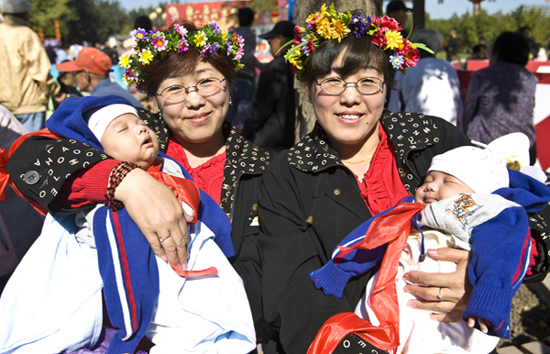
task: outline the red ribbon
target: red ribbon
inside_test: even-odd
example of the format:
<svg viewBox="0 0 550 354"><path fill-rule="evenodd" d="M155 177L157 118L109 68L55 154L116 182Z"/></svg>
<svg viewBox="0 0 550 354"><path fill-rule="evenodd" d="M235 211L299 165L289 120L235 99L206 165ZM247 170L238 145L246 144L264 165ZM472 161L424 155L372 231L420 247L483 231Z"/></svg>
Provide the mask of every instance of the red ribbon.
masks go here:
<svg viewBox="0 0 550 354"><path fill-rule="evenodd" d="M397 275L398 263L405 243L410 233L412 218L424 208L420 203L402 203L391 210L386 214L374 219L371 224L364 239L351 247L340 247L341 252L348 253L355 249L371 250L387 243L387 249L380 267L378 274L370 299L370 303L380 323L379 327L372 325L369 321L358 318L348 319L351 315L340 317L336 315L330 318L323 326L308 350L308 354L320 354L331 353L348 333L355 333L370 343L383 350L391 350L396 351L399 345L399 311L395 280Z"/></svg>

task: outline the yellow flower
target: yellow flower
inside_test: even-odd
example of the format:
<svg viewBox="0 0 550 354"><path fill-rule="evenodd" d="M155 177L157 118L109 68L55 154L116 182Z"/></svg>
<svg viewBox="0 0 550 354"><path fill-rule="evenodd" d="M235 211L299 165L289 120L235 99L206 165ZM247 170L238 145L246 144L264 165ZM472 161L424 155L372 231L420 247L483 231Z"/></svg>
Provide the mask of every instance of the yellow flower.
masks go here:
<svg viewBox="0 0 550 354"><path fill-rule="evenodd" d="M316 13L310 15L306 18L306 22L308 22L312 20L314 20L317 22L318 22L325 18L326 14L326 4L323 4L321 9L321 13L316 12Z"/></svg>
<svg viewBox="0 0 550 354"><path fill-rule="evenodd" d="M125 69L129 67L130 65L130 57L126 54L125 54L121 56L119 62L119 66Z"/></svg>
<svg viewBox="0 0 550 354"><path fill-rule="evenodd" d="M194 41L196 46L201 47L205 45L207 40L207 38L206 34L202 31L198 31Z"/></svg>
<svg viewBox="0 0 550 354"><path fill-rule="evenodd" d="M237 71L244 67L244 65L240 63L238 65L237 63L235 70L236 68L236 72Z"/></svg>
<svg viewBox="0 0 550 354"><path fill-rule="evenodd" d="M332 31L330 23L328 19L324 18L323 19L317 22L317 32L319 35L325 39L332 39L332 36L331 31Z"/></svg>
<svg viewBox="0 0 550 354"><path fill-rule="evenodd" d="M151 50L146 49L142 51L139 60L140 62L146 65L150 63L153 59L154 57L150 51Z"/></svg>
<svg viewBox="0 0 550 354"><path fill-rule="evenodd" d="M417 49L417 45L418 44L414 43L411 45L412 49Z"/></svg>
<svg viewBox="0 0 550 354"><path fill-rule="evenodd" d="M333 21L333 24L332 39L337 39L339 43L342 39L346 37L346 36L350 31L350 29L341 22L339 21Z"/></svg>
<svg viewBox="0 0 550 354"><path fill-rule="evenodd" d="M226 31L222 31L222 43L226 43L227 39L227 37L228 33Z"/></svg>
<svg viewBox="0 0 550 354"><path fill-rule="evenodd" d="M398 31L393 30L389 30L385 32L386 40L386 46L384 50L390 49L391 50L398 49L400 45L403 45L403 39L401 35Z"/></svg>

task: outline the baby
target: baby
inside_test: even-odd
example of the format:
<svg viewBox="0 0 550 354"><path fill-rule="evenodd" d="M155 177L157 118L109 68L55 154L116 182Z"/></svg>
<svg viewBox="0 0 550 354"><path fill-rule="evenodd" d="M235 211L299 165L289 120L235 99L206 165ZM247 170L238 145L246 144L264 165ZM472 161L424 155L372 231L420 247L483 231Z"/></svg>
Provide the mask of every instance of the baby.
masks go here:
<svg viewBox="0 0 550 354"><path fill-rule="evenodd" d="M309 274L316 286L328 295L341 296L344 287L351 277L360 275L381 263L377 276L367 284L366 295L357 306L356 313L376 326L388 321L398 326L400 343L397 353L433 352L490 353L498 343L499 338L489 336L484 333L509 338L509 316L512 298L521 283L529 264L530 238L527 213L539 211L550 201L550 188L520 172L508 170L503 145L508 150L519 141L522 163L528 164L528 139L518 132L499 139L485 148L470 146L460 147L434 157L423 185L418 188L414 197L408 197L395 207L378 215L358 228L342 241L333 254L333 259L322 268ZM406 305L413 297L402 290L406 283L402 275L410 270L433 272L452 272L457 268L454 263L437 261L425 256L425 249L456 247L471 250L468 274L473 287L469 302L462 316L466 322L444 323L430 320L428 313L420 313ZM381 293L386 302L384 307L376 307L373 302L376 293ZM439 288L438 301L445 301L445 288ZM391 299L398 299L398 311L390 310L397 305ZM482 332L472 329L477 321ZM404 231L398 235L394 234L396 229ZM388 286L382 289L385 280ZM398 261L399 267L393 267Z"/></svg>
<svg viewBox="0 0 550 354"><path fill-rule="evenodd" d="M149 353L197 352L244 353L254 349L256 341L250 309L242 281L226 258L232 255L229 230L229 221L221 209L202 192L198 221L189 227L188 269L183 271L153 254L146 240L124 209L114 211L102 205L96 206L93 210L62 218L47 217L42 234L26 255L10 280L0 300L0 353L68 352L105 345L105 333L102 329L102 290L111 323L118 329L108 344L108 353L133 352L142 336L147 336L155 345ZM192 203L182 197L195 189L198 198L199 192L181 166L166 156L159 156L159 144L156 136L139 117L134 107L126 100L117 96L89 97L67 99L46 123L52 132L65 137L86 142L118 160L134 163L171 187L188 215L193 215Z"/></svg>

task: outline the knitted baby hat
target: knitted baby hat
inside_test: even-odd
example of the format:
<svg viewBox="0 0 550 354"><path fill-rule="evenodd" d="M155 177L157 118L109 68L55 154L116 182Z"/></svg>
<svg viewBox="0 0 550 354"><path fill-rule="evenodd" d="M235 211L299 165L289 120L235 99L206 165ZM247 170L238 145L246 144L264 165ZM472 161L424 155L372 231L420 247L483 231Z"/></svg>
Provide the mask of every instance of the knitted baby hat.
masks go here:
<svg viewBox="0 0 550 354"><path fill-rule="evenodd" d="M104 107L98 110L91 115L88 122L88 125L90 129L100 142L104 134L106 129L111 122L116 118L124 114L129 113L133 114L138 116L137 110L133 106L124 104L113 104Z"/></svg>
<svg viewBox="0 0 550 354"><path fill-rule="evenodd" d="M453 149L434 157L428 171L440 171L451 175L459 179L477 193L484 194L489 194L498 189L509 186L509 176L507 168L507 164L514 164L518 166L518 171L521 167L529 165L529 140L523 133L512 133L494 140L488 146L477 142L471 142L479 146L464 146Z"/></svg>

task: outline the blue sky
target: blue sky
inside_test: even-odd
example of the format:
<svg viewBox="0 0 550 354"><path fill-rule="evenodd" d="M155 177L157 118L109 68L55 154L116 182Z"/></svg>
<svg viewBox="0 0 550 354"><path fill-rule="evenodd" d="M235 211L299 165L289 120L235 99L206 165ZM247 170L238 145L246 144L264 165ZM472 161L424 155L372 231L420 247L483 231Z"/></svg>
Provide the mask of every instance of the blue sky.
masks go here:
<svg viewBox="0 0 550 354"><path fill-rule="evenodd" d="M438 0L426 0L425 4L426 10L433 19L442 18L446 19L451 17L455 12L459 15L461 15L468 11L472 12L473 6L471 2L467 0L444 0L444 4L438 4ZM482 8L486 10L490 13L494 13L500 11L507 13L521 5L536 5L541 6L550 5L546 0L502 0L490 1L486 0L481 3ZM128 10L157 5L160 2L157 0L118 0L124 8ZM180 3L189 2L198 2L193 0L187 1L181 0ZM412 6L412 2L409 2L410 6ZM299 0L303 2L308 0Z"/></svg>

